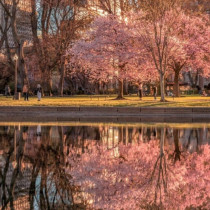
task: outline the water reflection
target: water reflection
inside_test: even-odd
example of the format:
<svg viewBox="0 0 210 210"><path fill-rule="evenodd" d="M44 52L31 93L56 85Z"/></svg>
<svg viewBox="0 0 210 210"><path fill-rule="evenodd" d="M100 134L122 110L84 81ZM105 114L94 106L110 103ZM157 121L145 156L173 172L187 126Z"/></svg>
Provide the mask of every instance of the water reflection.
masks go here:
<svg viewBox="0 0 210 210"><path fill-rule="evenodd" d="M206 147L210 142L210 125L204 124L199 126L187 124L180 125L142 124L133 125L95 124L80 124L76 125L72 124L49 125L37 124L20 125L16 124L0 125L0 209L85 209L89 208L104 209L178 209L177 204L178 201L181 209L195 207L208 209L209 189L209 184L205 185L209 179L209 151ZM186 190L191 198L189 203L186 193L177 193ZM198 188L200 194L192 196L192 189L197 192ZM196 177L204 181L199 182L192 177ZM187 205L180 205L184 200ZM190 187L192 183L197 184ZM176 202L172 202L175 197Z"/></svg>

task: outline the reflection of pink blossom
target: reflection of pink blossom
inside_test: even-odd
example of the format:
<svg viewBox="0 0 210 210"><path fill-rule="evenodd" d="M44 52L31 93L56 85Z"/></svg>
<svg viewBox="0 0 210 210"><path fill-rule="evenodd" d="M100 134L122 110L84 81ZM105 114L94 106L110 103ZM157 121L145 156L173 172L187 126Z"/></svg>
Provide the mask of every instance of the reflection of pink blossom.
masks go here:
<svg viewBox="0 0 210 210"><path fill-rule="evenodd" d="M200 207L209 209L208 200L210 197L210 164L210 145L203 146L201 154L194 153L192 154L186 153L184 158L175 164L171 162L166 151L160 156L160 147L157 141L151 141L148 143L143 143L136 145L120 145L117 147L118 151L118 156L113 155L113 149L107 149L102 146L95 146L91 153L82 154L76 161L69 158L72 167L70 172L73 177L74 182L81 186L84 196L88 194L88 199L92 200L93 207L97 209L139 209L149 207L161 206L167 209L184 209L188 207ZM165 171L165 175L159 178L161 166ZM164 189L164 181L167 187Z"/></svg>

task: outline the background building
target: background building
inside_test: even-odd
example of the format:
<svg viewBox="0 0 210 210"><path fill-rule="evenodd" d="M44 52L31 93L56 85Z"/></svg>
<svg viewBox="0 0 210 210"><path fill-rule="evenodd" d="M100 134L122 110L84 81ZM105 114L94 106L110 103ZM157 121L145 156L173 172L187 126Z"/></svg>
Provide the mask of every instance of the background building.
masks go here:
<svg viewBox="0 0 210 210"><path fill-rule="evenodd" d="M19 37L22 41L26 41L27 43L31 42L32 38L32 32L31 28L30 19L31 9L30 0L20 0L17 6L17 7L16 21L17 33ZM11 26L7 32L8 43L10 48L13 48L14 46L14 41ZM0 5L0 24L4 29L5 23L6 14L1 4ZM9 1L6 1L9 11L11 12L13 6L11 0L7 0ZM3 49L4 50L5 48L5 44L4 42ZM10 17L8 20L8 24L10 21Z"/></svg>

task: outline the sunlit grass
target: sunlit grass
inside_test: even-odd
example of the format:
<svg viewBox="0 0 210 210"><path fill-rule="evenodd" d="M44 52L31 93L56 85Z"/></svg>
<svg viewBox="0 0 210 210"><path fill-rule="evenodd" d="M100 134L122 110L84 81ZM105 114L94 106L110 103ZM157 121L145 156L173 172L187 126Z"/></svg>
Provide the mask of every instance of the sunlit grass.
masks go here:
<svg viewBox="0 0 210 210"><path fill-rule="evenodd" d="M203 122L195 123L172 123L168 122L166 123L162 123L144 122L145 123L139 122L126 122L118 123L120 122L115 123L111 122L80 122L76 121L72 122L64 122L60 121L54 122L56 121L40 122L33 122L27 121L29 122L0 122L0 126L35 126L39 125L44 126L72 126L70 127L79 126L97 126L95 127L102 126L109 126L122 127L126 126L131 127L149 127L153 128L157 126L158 127L164 127L181 129L186 128L184 129L191 128L204 128L202 127L210 128L210 124L208 123Z"/></svg>
<svg viewBox="0 0 210 210"><path fill-rule="evenodd" d="M30 97L28 101L24 101L23 97L19 100L13 100L11 96L7 98L4 96L0 96L0 106L116 106L123 107L127 106L138 107L210 107L210 97L204 97L196 95L190 96L183 96L178 98L166 97L168 102L164 103L160 102L160 96L155 101L153 97L145 97L141 100L136 96L125 96L126 100L113 100L116 96L112 95L112 96L97 95L91 96L86 96L81 96L59 97L44 97L38 102L36 97Z"/></svg>

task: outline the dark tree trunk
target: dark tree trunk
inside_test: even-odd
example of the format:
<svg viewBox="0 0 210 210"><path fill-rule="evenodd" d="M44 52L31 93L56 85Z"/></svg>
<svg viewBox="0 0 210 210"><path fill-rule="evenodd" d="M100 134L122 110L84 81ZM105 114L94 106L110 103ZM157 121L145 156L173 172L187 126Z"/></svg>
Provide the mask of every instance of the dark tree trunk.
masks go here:
<svg viewBox="0 0 210 210"><path fill-rule="evenodd" d="M174 60L174 63L172 67L174 72L174 84L173 89L174 95L175 97L179 97L179 76L181 71L185 64L185 63L175 62Z"/></svg>
<svg viewBox="0 0 210 210"><path fill-rule="evenodd" d="M181 152L179 148L179 140L178 136L179 132L178 129L174 129L173 131L174 141L175 150L174 151L174 162L177 162L175 161L180 160Z"/></svg>
<svg viewBox="0 0 210 210"><path fill-rule="evenodd" d="M96 82L95 85L95 89L94 90L96 94L100 94L100 87L99 82ZM103 88L103 92L104 94L104 90ZM87 94L86 92L85 94Z"/></svg>
<svg viewBox="0 0 210 210"><path fill-rule="evenodd" d="M123 79L120 80L119 78L118 83L118 95L116 99L119 100L120 100L124 99L123 94Z"/></svg>
<svg viewBox="0 0 210 210"><path fill-rule="evenodd" d="M49 96L53 96L52 89L52 76L50 72L49 79L49 86L48 84L49 88Z"/></svg>
<svg viewBox="0 0 210 210"><path fill-rule="evenodd" d="M65 73L65 65L66 64L62 63L61 68L60 78L59 87L59 95L62 96L63 96L64 81Z"/></svg>
<svg viewBox="0 0 210 210"><path fill-rule="evenodd" d="M42 90L42 95L44 96L46 92L46 95L52 96L52 77L51 70L48 68L47 70L43 71L42 72L41 84Z"/></svg>
<svg viewBox="0 0 210 210"><path fill-rule="evenodd" d="M160 86L161 96L161 100L159 101L164 102L166 101L165 98L165 75L161 73L160 74Z"/></svg>
<svg viewBox="0 0 210 210"><path fill-rule="evenodd" d="M173 89L174 95L175 97L179 97L179 75L180 71L181 70L177 69L173 71L175 72L174 79L174 85Z"/></svg>
<svg viewBox="0 0 210 210"><path fill-rule="evenodd" d="M29 86L28 73L25 62L24 47L25 43L21 41L19 51L19 67L20 75L20 79L21 89L25 83L26 84Z"/></svg>

